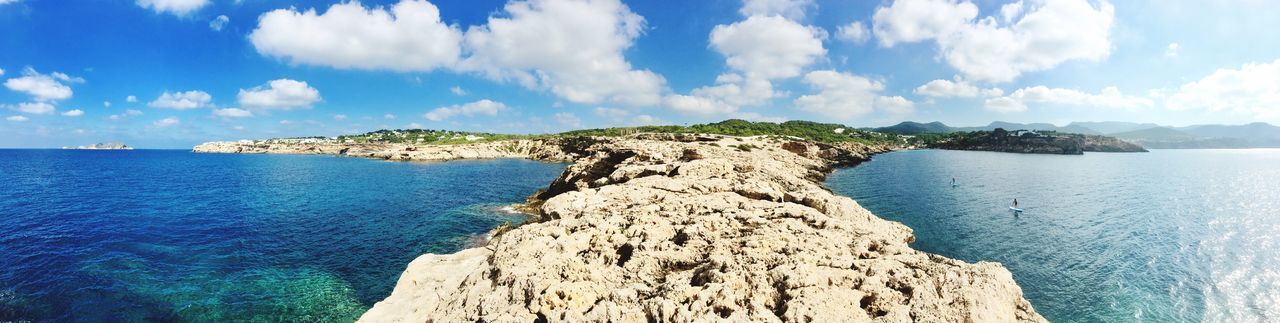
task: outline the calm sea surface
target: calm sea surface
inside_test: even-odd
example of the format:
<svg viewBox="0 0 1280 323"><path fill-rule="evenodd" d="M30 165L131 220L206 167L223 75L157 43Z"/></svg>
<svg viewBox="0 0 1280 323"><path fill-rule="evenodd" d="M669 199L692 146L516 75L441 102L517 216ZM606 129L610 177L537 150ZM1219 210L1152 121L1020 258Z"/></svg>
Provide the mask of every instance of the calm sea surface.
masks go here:
<svg viewBox="0 0 1280 323"><path fill-rule="evenodd" d="M826 183L836 192L849 196L880 217L904 223L915 230L917 249L967 261L995 261L1003 263L1014 275L1029 301L1047 318L1056 322L1172 322L1195 321L1224 322L1280 322L1280 150L1159 150L1148 153L1088 153L1082 156L1071 156L928 150L885 153L855 168L839 170ZM1015 197L1026 212L1015 215L1007 208ZM953 176L959 185L949 184Z"/></svg>
<svg viewBox="0 0 1280 323"><path fill-rule="evenodd" d="M389 294L405 265L422 253L448 253L465 247L469 240L506 221L521 220L495 208L520 201L558 176L565 165L519 160L458 161L443 163L401 163L323 156L198 154L182 151L108 151L0 150L0 320L160 321L350 321Z"/></svg>

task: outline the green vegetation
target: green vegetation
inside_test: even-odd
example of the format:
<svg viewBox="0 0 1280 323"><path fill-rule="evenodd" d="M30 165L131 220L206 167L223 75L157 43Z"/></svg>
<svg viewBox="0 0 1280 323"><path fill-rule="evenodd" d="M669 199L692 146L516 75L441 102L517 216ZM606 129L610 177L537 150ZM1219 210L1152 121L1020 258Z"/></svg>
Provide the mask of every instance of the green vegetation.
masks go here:
<svg viewBox="0 0 1280 323"><path fill-rule="evenodd" d="M528 139L540 136L534 135L520 135L438 130L410 129L398 129L394 130L380 130L357 135L340 136L336 138L338 143L395 143L418 144L455 144L477 142L484 142L515 139Z"/></svg>

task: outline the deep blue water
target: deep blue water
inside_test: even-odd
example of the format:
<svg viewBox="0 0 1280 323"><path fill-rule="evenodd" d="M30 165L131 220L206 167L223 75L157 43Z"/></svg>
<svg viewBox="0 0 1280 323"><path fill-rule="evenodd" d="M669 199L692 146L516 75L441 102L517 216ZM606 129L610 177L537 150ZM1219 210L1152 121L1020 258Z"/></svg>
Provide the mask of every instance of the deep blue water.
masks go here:
<svg viewBox="0 0 1280 323"><path fill-rule="evenodd" d="M1280 150L1158 150L1148 153L1088 153L1082 156L1039 155L935 150L908 151L883 154L855 168L840 170L830 176L827 185L836 192L849 196L880 217L904 223L915 230L917 249L967 261L996 261L1005 264L1037 310L1054 322L1187 322L1280 322ZM1015 215L1007 208L1015 197L1026 212ZM959 184L953 188L950 182L954 176Z"/></svg>
<svg viewBox="0 0 1280 323"><path fill-rule="evenodd" d="M557 177L565 165L521 160L458 161L443 163L404 163L326 156L199 154L182 151L110 151L0 150L0 320L116 321L163 320L196 321L350 321L388 294L408 262L424 252L445 253L463 249L473 238L506 221L521 220L494 208L522 200Z"/></svg>

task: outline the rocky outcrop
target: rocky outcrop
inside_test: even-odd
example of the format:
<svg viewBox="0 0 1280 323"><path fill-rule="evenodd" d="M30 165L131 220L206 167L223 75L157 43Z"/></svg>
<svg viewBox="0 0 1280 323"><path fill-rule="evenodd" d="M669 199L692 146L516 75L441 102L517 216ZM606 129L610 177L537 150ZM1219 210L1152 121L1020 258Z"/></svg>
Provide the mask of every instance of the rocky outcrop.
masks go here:
<svg viewBox="0 0 1280 323"><path fill-rule="evenodd" d="M942 149L1044 154L1060 154L1079 155L1085 152L1148 152L1140 146L1111 137L1096 135L1068 134L1058 133L1042 134L1026 130L1008 131L998 128L992 131L978 131L954 134L940 141L928 143L926 147Z"/></svg>
<svg viewBox="0 0 1280 323"><path fill-rule="evenodd" d="M198 145L193 148L193 152L210 153L262 153L285 154L325 154L404 161L441 161L467 159L522 158L547 161L571 161L581 156L582 150L594 143L593 138L554 138L550 139L512 140L469 144L441 145L385 144L376 143L360 144L320 143L253 143L231 142L211 142Z"/></svg>
<svg viewBox="0 0 1280 323"><path fill-rule="evenodd" d="M1084 151L1091 152L1148 152L1146 149L1139 145L1113 137L1097 135L1083 135L1083 145Z"/></svg>
<svg viewBox="0 0 1280 323"><path fill-rule="evenodd" d="M888 148L851 145L841 147L783 139L688 135L643 135L588 143L581 158L530 203L537 217L526 224L494 237L486 246L446 255L424 255L410 263L391 295L361 316L364 322L436 321L441 322L655 321L870 322L982 322L1045 321L1022 295L1010 272L997 263L967 263L910 249L913 231L901 224L878 218L848 198L834 195L819 183L834 164L853 164Z"/></svg>

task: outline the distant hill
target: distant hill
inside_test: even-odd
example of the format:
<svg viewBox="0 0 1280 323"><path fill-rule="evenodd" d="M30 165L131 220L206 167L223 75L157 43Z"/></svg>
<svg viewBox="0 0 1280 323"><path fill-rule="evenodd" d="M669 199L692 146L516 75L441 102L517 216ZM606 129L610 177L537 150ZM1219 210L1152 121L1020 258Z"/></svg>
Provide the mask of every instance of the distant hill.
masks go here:
<svg viewBox="0 0 1280 323"><path fill-rule="evenodd" d="M1152 123L1140 123L1126 122L1109 121L1105 122L1072 122L1065 127L1077 127L1090 129L1107 135L1146 129L1160 127L1159 125Z"/></svg>
<svg viewBox="0 0 1280 323"><path fill-rule="evenodd" d="M1113 133L1112 136L1121 139L1139 141L1174 141L1191 140L1197 137L1185 132L1170 128L1157 126L1155 127L1117 133Z"/></svg>
<svg viewBox="0 0 1280 323"><path fill-rule="evenodd" d="M1261 122L1256 122L1243 125L1197 125L1179 128L1177 129L1201 138L1229 138L1240 139L1248 142L1251 146L1258 147L1280 147L1280 127Z"/></svg>
<svg viewBox="0 0 1280 323"><path fill-rule="evenodd" d="M1071 126L1060 127L1049 123L1033 123L1027 124L998 121L993 122L985 126L971 127L952 127L940 122L921 123L908 121L892 126L871 129L877 132L905 135L928 134L944 134L962 131L990 131L1000 128L1008 130L1032 130L1041 131L1046 130L1066 133L1087 134L1100 134L1099 132L1085 127Z"/></svg>
<svg viewBox="0 0 1280 323"><path fill-rule="evenodd" d="M892 126L879 128L875 128L874 131L878 132L905 135L909 135L929 133L940 134L950 133L956 131L955 129L940 122L921 123L908 121Z"/></svg>

